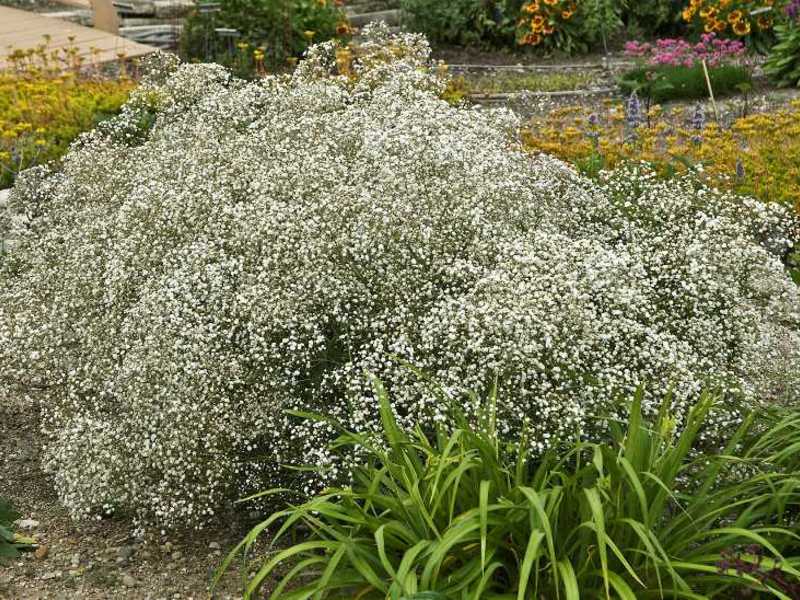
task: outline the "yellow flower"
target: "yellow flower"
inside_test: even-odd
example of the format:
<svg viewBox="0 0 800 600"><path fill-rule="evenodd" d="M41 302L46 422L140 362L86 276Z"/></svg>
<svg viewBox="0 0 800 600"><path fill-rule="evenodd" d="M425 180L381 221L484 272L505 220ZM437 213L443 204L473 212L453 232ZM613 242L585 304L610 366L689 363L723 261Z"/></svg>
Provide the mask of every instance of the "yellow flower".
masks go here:
<svg viewBox="0 0 800 600"><path fill-rule="evenodd" d="M742 20L743 15L741 10L735 10L728 14L727 21L733 25L737 23Z"/></svg>
<svg viewBox="0 0 800 600"><path fill-rule="evenodd" d="M749 22L745 21L739 21L733 25L733 30L737 35L742 36L748 35L751 31L751 26Z"/></svg>

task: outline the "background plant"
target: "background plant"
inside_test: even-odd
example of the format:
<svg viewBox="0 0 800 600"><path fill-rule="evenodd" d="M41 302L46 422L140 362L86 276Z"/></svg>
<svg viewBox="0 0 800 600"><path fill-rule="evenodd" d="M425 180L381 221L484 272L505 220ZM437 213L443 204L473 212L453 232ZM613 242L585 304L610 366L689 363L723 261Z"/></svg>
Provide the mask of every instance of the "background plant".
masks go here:
<svg viewBox="0 0 800 600"><path fill-rule="evenodd" d="M524 4L521 9L520 18L517 25L517 40L520 45L562 50L569 53L588 50L588 44L582 37L583 26L580 19L584 16L580 11L578 4L571 0L533 0Z"/></svg>
<svg viewBox="0 0 800 600"><path fill-rule="evenodd" d="M648 38L668 34L674 34L681 20L681 9L684 3L680 0L650 0L646 2L628 2L624 16L627 32L630 37L638 37L643 36Z"/></svg>
<svg viewBox="0 0 800 600"><path fill-rule="evenodd" d="M215 61L230 67L241 76L250 76L263 73L264 68L274 69L287 68L287 60L299 58L312 43L337 38L346 38L352 33L337 0L222 0L219 11L210 12L198 10L185 21L180 44L181 55L189 60ZM219 28L234 30L233 35L218 33Z"/></svg>
<svg viewBox="0 0 800 600"><path fill-rule="evenodd" d="M793 0L785 7L785 20L774 27L777 41L770 49L768 58L764 66L764 70L780 87L800 86L800 2Z"/></svg>
<svg viewBox="0 0 800 600"><path fill-rule="evenodd" d="M683 19L697 35L714 32L721 36L744 39L758 51L765 52L772 43L771 30L774 24L774 0L690 0L688 5L682 12Z"/></svg>
<svg viewBox="0 0 800 600"><path fill-rule="evenodd" d="M691 67L666 65L638 67L623 73L618 80L619 87L627 95L635 92L650 103L661 103L674 100L697 100L709 98L708 84L702 64L695 64ZM707 69L709 78L715 97L719 98L740 92L743 86L751 86L752 80L749 69L743 66L733 65L721 65Z"/></svg>
<svg viewBox="0 0 800 600"><path fill-rule="evenodd" d="M610 444L594 444L577 441L536 461L526 454L524 445L509 444L496 432L495 398L489 398L476 425L471 428L461 416L452 434L440 428L433 436L419 428L407 435L397 421L387 394L378 386L383 428L379 439L347 431L345 424L334 424L344 432L332 446L336 451L357 449L365 454L364 465L356 469L351 486L328 489L311 500L276 513L255 528L224 561L221 572L271 527L278 528L262 567L248 583L245 598L257 597L262 584L274 577L271 598L442 598L609 598L690 597L699 599L745 590L766 592L775 597L790 590L781 583L800 580L800 556L793 554L800 497L798 473L761 462L758 451L737 459L731 455L752 431L752 417L732 435L720 456L692 454L715 397L706 394L690 412L681 434L667 398L652 423L642 417L640 393L634 398L626 425L612 422ZM778 433L781 452L788 453L799 441L781 423L757 437L756 446ZM284 549L279 544L288 535L300 540ZM734 561L730 553L742 547Z"/></svg>
<svg viewBox="0 0 800 600"><path fill-rule="evenodd" d="M746 51L744 43L738 40L728 40L717 37L714 32L701 35L699 42L693 44L683 39L677 38L659 39L654 42L644 42L630 41L625 44L625 55L644 60L649 64L655 66L660 65L692 67L703 61L712 67L727 63L735 62L743 56Z"/></svg>
<svg viewBox="0 0 800 600"><path fill-rule="evenodd" d="M325 484L315 475L284 471L284 463L324 465L327 481L336 481L352 467L328 451L333 429L287 417L286 409L323 412L365 435L380 427L373 392L360 375L372 371L390 387L398 420L410 428L446 419L446 406L387 355L413 362L452 389L483 390L498 381L498 428L511 438L527 429L531 451L539 454L577 430L594 435L598 415L617 419L626 409L614 399L649 380L644 409L652 414L670 386L675 415L684 416L704 385L720 385L726 404L709 418L708 440L738 424L744 406L787 401L797 390L799 294L780 261L794 243L790 211L703 187L690 177L665 182L639 167L590 181L557 159L524 152L517 136L519 122L507 111L477 111L440 100L446 82L430 65L430 49L421 35L392 36L380 27L344 63L334 42L313 47L293 74L243 82L218 65L170 65L144 80L120 115L80 138L58 169L29 169L17 180L8 209L29 218L14 222L16 246L0 262L0 386L8 393L40 389L45 444L43 458L60 498L77 519L101 512L128 511L142 524L202 525L232 498L288 482L310 492Z"/></svg>
<svg viewBox="0 0 800 600"><path fill-rule="evenodd" d="M434 43L443 44L510 46L513 40L514 24L522 0L456 0L449 2L441 2L437 0L402 0L401 5L406 15L407 21L404 25L408 29L423 33Z"/></svg>
<svg viewBox="0 0 800 600"><path fill-rule="evenodd" d="M530 120L524 138L530 148L553 154L578 165L589 159L602 159L602 168L615 168L629 161L646 161L662 176L668 177L696 166L703 170L697 175L709 185L753 196L767 202L780 202L800 211L800 170L793 157L800 151L800 107L797 103L740 118L732 117L722 125L710 122L703 109L675 107L670 109L655 107L636 124L635 137L631 139L623 105L609 102L599 110L586 107L565 107L551 110Z"/></svg>
<svg viewBox="0 0 800 600"><path fill-rule="evenodd" d="M60 158L67 150L70 144L80 133L91 129L101 120L118 113L134 83L129 77L108 78L99 73L82 70L79 64L73 67L69 48L52 52L44 42L35 49L17 51L11 55L11 66L0 73L0 188L10 187L19 172L26 168Z"/></svg>

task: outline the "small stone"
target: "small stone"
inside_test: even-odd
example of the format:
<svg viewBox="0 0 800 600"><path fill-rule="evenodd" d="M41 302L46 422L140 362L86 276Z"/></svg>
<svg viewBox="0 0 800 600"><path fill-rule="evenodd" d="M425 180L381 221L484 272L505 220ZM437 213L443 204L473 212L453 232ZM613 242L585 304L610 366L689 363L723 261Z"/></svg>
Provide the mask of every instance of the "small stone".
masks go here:
<svg viewBox="0 0 800 600"><path fill-rule="evenodd" d="M166 542L163 546L163 548L165 552L169 552L172 550L173 546L174 545L170 542Z"/></svg>
<svg viewBox="0 0 800 600"><path fill-rule="evenodd" d="M128 560L133 557L137 549L133 546L121 546L117 552L119 557L124 560Z"/></svg>
<svg viewBox="0 0 800 600"><path fill-rule="evenodd" d="M63 574L62 571L53 571L46 573L40 578L43 580L49 580L61 578Z"/></svg>
<svg viewBox="0 0 800 600"><path fill-rule="evenodd" d="M72 555L70 563L73 568L77 568L80 564L80 555L81 554L77 553Z"/></svg>
<svg viewBox="0 0 800 600"><path fill-rule="evenodd" d="M16 521L15 520L15 525L19 528L23 530L33 530L40 526L40 522L33 519L21 519Z"/></svg>
<svg viewBox="0 0 800 600"><path fill-rule="evenodd" d="M44 560L48 556L49 552L49 547L46 545L41 545L35 550L34 554L35 558L39 560Z"/></svg>
<svg viewBox="0 0 800 600"><path fill-rule="evenodd" d="M135 587L137 582L136 581L131 575L127 574L125 574L122 578L122 582L124 586L130 588Z"/></svg>
<svg viewBox="0 0 800 600"><path fill-rule="evenodd" d="M221 548L220 544L218 542L214 541L212 541L209 545L209 549L214 550L220 550Z"/></svg>
<svg viewBox="0 0 800 600"><path fill-rule="evenodd" d="M176 562L180 560L181 559L183 555L181 551L179 550L175 550L171 555L171 559Z"/></svg>
<svg viewBox="0 0 800 600"><path fill-rule="evenodd" d="M148 551L145 550L140 553L140 555L143 559L148 560L152 558L152 553Z"/></svg>

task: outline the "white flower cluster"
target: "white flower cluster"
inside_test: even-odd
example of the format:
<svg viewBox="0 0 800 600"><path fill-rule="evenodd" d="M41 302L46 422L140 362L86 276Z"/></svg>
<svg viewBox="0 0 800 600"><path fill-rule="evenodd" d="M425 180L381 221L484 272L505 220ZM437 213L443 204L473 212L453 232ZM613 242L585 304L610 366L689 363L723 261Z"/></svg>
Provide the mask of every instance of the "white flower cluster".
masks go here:
<svg viewBox="0 0 800 600"><path fill-rule="evenodd" d="M0 377L3 387L41 390L46 463L64 503L76 517L111 510L131 511L140 521L170 526L202 523L230 499L275 483L283 464L312 463L338 468L327 452L330 426L287 416L286 409L322 412L364 432L380 425L367 371L386 381L399 418L408 425L447 420L448 404L397 360L402 358L434 376L457 399L465 388L481 393L498 382L500 425L513 433L525 423L535 449L624 413L619 397L647 382L646 406L654 411L669 388L677 411L684 410L704 385L718 385L729 392L710 433L736 422L743 404L781 400L798 390L800 299L779 258L790 245L792 221L784 211L695 186L690 179L666 182L634 169L592 183L551 157L528 155L514 141L515 120L506 112L454 108L436 97L442 83L427 68L427 45L417 36L392 37L380 32L354 59L354 75L335 75L334 47L318 46L294 75L244 83L212 65L171 65L171 76L146 80L120 117L78 141L57 171L34 170L21 177L11 197L12 208L28 217L17 248L1 259L0 281Z"/></svg>

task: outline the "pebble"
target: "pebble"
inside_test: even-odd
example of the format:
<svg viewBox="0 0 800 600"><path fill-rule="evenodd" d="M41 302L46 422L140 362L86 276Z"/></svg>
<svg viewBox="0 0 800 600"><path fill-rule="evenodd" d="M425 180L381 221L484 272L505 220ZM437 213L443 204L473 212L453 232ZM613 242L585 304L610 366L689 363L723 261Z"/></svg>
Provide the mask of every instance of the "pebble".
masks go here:
<svg viewBox="0 0 800 600"><path fill-rule="evenodd" d="M133 546L121 546L117 551L119 558L124 560L128 560L133 557L137 549Z"/></svg>
<svg viewBox="0 0 800 600"><path fill-rule="evenodd" d="M176 562L180 560L181 559L183 555L181 551L179 550L175 550L171 555L171 559Z"/></svg>
<svg viewBox="0 0 800 600"><path fill-rule="evenodd" d="M49 551L49 547L46 545L41 545L37 547L34 553L35 558L39 560L43 560L48 557Z"/></svg>
<svg viewBox="0 0 800 600"><path fill-rule="evenodd" d="M122 578L122 582L124 586L130 588L135 587L137 582L136 581L131 575L127 574L125 574Z"/></svg>
<svg viewBox="0 0 800 600"><path fill-rule="evenodd" d="M46 573L40 578L43 580L48 580L60 578L62 577L63 573L62 571L52 571L47 573Z"/></svg>
<svg viewBox="0 0 800 600"><path fill-rule="evenodd" d="M81 554L77 553L72 555L70 563L73 568L77 568L80 564L80 555Z"/></svg>
<svg viewBox="0 0 800 600"><path fill-rule="evenodd" d="M174 545L170 542L166 542L163 546L163 550L166 552L170 552L172 550L173 546Z"/></svg>
<svg viewBox="0 0 800 600"><path fill-rule="evenodd" d="M33 530L40 526L40 522L33 519L21 519L14 522L20 529L27 530Z"/></svg>
<svg viewBox="0 0 800 600"><path fill-rule="evenodd" d="M209 545L209 549L214 550L220 550L221 548L220 544L218 542L214 541L212 541Z"/></svg>

